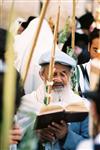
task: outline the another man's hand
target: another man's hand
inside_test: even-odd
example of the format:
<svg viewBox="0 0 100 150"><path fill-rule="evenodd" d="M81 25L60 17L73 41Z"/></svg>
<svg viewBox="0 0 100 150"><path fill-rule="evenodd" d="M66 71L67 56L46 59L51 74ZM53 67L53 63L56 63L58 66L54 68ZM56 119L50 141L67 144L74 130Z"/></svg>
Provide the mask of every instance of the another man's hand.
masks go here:
<svg viewBox="0 0 100 150"><path fill-rule="evenodd" d="M18 125L14 125L13 129L10 131L10 135L9 138L10 144L18 144L19 140L20 142L21 136L21 131L19 126Z"/></svg>

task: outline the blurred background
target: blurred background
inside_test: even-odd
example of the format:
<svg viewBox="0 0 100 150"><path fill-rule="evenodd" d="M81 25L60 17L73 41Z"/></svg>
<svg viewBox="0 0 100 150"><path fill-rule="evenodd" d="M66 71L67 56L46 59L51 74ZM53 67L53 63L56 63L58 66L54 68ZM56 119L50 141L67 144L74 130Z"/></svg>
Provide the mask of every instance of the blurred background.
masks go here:
<svg viewBox="0 0 100 150"><path fill-rule="evenodd" d="M0 0L0 26L4 28L7 28L8 26L8 20L11 8L13 5L13 10L12 14L14 15L13 19L15 20L20 17L21 18L27 19L30 16L37 16L41 13L40 12L43 2L43 0ZM50 19L48 18L52 17L52 21L54 21L56 16L57 7L59 2L61 7L60 24L59 28L60 30L64 27L67 17L72 15L72 1L74 0L50 0L50 1L46 14L46 19ZM95 14L95 10L98 6L100 4L100 0L76 0L76 16L79 17L83 15L87 10L93 13L93 15Z"/></svg>

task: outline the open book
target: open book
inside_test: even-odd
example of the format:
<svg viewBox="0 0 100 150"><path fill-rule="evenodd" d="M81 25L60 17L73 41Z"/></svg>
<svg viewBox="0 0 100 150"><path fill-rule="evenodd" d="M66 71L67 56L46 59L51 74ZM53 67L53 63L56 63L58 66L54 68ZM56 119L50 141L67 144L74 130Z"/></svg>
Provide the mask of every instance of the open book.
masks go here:
<svg viewBox="0 0 100 150"><path fill-rule="evenodd" d="M72 103L69 105L64 105L65 103L63 105L60 103L56 104L58 103L54 104L50 104L46 106L46 105L43 106L40 111L37 115L35 126L35 129L40 129L45 128L50 124L53 122L60 123L61 120L65 120L67 122L78 122L84 120L88 115L88 110L84 103L85 102L80 102L76 103Z"/></svg>

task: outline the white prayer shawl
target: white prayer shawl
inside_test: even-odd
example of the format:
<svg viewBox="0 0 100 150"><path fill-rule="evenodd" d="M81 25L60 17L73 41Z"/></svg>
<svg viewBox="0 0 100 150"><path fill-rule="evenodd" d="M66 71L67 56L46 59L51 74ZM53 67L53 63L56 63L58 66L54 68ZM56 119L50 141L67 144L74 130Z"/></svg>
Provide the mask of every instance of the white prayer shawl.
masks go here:
<svg viewBox="0 0 100 150"><path fill-rule="evenodd" d="M39 111L40 107L43 106L45 95L46 91L45 93L45 87L43 83L37 90L38 91L35 91L30 94L28 94L24 96L23 96L22 100L23 98L20 108L21 111L25 106L25 110L27 106L27 110L29 106L30 110L28 111L33 111L33 110L38 111ZM54 96L54 100L51 101L51 103L59 103L57 102L62 103L64 103L69 104L82 101L87 104L88 103L87 100L82 98L76 94L71 90L70 86L69 86L63 90L62 90L61 94L60 92L55 92L55 95L53 91L51 95L51 96L53 100L53 96ZM59 98L61 101L59 102ZM32 108L32 110L31 109Z"/></svg>
<svg viewBox="0 0 100 150"><path fill-rule="evenodd" d="M43 53L49 49L50 50L51 50L53 43L53 35L51 29L48 24L46 20L43 20L43 21L40 32L36 46L34 50L34 54L33 54L27 77L24 88L25 90L25 94L31 93L34 89L35 91L39 85L40 85L42 81L39 75L39 71L40 67L38 64L38 61L40 57ZM33 43L32 43L33 41L39 20L39 18L35 18L37 19L32 20L28 26L21 34L16 36L15 39L14 47L15 51L16 58L15 61L15 66L20 74L22 75L24 71L24 68L28 58L29 52L31 49Z"/></svg>
<svg viewBox="0 0 100 150"><path fill-rule="evenodd" d="M18 124L22 127L23 131L24 131L29 123L29 126L32 122L32 118L27 115L30 114L34 114L34 112L39 112L40 108L43 106L44 102L45 92L45 87L43 83L37 90L37 91L32 92L31 94L26 94L28 95L23 96L21 104L19 110L17 114ZM82 98L76 94L71 90L69 86L67 86L69 87L63 90L61 95L60 96L61 102L58 102L60 103L64 103L68 104L75 103L83 101L87 108L89 108L89 103L86 99ZM57 98L54 102L53 100L52 103L59 103L57 102L60 100L58 99L57 101ZM25 127L25 122L29 122L28 123ZM26 117L25 115L26 113Z"/></svg>
<svg viewBox="0 0 100 150"><path fill-rule="evenodd" d="M84 78L84 75L80 66L81 65L78 66L79 72L79 82L80 88L82 93L90 90L94 90L94 88L92 87L94 87L96 82L98 82L98 80L97 80L99 77L99 75L97 79L97 74L92 72L91 71L91 67L93 66L97 68L98 69L100 69L100 60L95 58L96 59L93 59L86 63L81 66L85 67L83 68L86 69L87 75L89 79L89 80L88 82L86 78ZM92 82L95 81L94 83Z"/></svg>
<svg viewBox="0 0 100 150"><path fill-rule="evenodd" d="M92 59L92 61L91 61L91 73L90 73L90 88L91 88L91 90L93 91L93 90L96 90L98 83L100 79L100 60L96 58L95 59ZM94 70L94 69L96 69ZM95 70L97 70L95 71Z"/></svg>
<svg viewBox="0 0 100 150"><path fill-rule="evenodd" d="M79 76L79 81L81 92L85 92L86 90L90 90L90 86L86 79L84 79L84 76L82 71L80 67L81 66L78 66L79 72L80 76L79 74L80 78ZM87 74L89 78L90 81L90 72L91 60L90 61L84 64L83 63L84 70L86 67Z"/></svg>

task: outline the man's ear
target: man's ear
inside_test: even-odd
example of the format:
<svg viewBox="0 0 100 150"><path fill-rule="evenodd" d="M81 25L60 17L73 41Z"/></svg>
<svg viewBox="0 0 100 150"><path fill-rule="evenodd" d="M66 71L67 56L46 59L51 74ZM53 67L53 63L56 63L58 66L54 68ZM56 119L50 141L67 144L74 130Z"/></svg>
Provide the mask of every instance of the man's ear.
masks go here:
<svg viewBox="0 0 100 150"><path fill-rule="evenodd" d="M44 75L44 69L43 69L39 71L39 74L42 80L44 81L45 80Z"/></svg>

